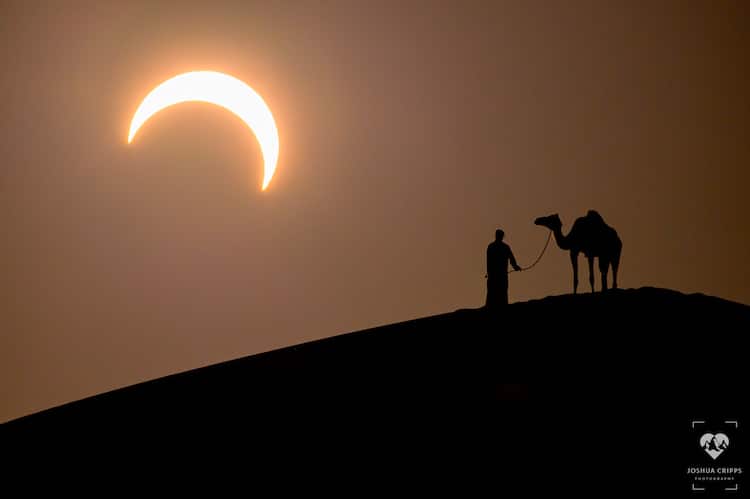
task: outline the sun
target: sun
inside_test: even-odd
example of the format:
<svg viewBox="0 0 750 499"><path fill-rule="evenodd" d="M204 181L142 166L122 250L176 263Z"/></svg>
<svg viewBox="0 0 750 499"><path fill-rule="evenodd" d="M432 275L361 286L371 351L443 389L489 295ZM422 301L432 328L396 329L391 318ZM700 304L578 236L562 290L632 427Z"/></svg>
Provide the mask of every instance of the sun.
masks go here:
<svg viewBox="0 0 750 499"><path fill-rule="evenodd" d="M272 113L260 95L243 81L223 73L210 71L195 71L178 75L165 81L153 89L141 102L132 119L127 142L130 144L143 124L156 113L170 106L184 102L205 102L221 106L238 116L250 129L258 140L264 160L264 174L262 190L266 190L275 172L279 154L279 142L278 131Z"/></svg>

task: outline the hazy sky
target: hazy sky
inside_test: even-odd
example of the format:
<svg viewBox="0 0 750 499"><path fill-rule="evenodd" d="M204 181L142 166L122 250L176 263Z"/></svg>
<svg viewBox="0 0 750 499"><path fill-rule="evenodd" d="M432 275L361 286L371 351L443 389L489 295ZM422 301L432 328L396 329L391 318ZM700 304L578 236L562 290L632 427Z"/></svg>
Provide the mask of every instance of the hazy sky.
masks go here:
<svg viewBox="0 0 750 499"><path fill-rule="evenodd" d="M0 213L4 233L0 250L0 421L122 386L302 341L484 304L485 249L500 226L522 266L533 261L548 235L532 219L558 211L568 230L574 218L595 207L619 233L624 245L620 273L621 287L658 286L750 303L749 226L750 105L748 3L740 1L602 2L255 2L3 2L0 8L0 42L2 106ZM130 120L141 99L158 83L179 73L198 69L222 71L244 80L265 98L277 121L281 146L277 173L267 192L261 192L262 158L254 137L236 116L210 104L184 104L159 113L142 128L133 146L125 144ZM553 246L533 271L511 275L511 302L571 292L568 254Z"/></svg>

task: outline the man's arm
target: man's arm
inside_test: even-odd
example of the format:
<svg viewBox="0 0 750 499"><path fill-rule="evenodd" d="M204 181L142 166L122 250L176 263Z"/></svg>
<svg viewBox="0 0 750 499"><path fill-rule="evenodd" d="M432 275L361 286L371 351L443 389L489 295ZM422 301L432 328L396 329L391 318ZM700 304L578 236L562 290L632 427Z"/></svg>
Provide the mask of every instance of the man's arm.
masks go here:
<svg viewBox="0 0 750 499"><path fill-rule="evenodd" d="M508 245L508 247L509 259L512 267L517 271L521 271L521 269L518 265L516 261L512 251Z"/></svg>
<svg viewBox="0 0 750 499"><path fill-rule="evenodd" d="M485 278L488 278L490 273L491 267L491 245L488 245L486 253L486 273Z"/></svg>

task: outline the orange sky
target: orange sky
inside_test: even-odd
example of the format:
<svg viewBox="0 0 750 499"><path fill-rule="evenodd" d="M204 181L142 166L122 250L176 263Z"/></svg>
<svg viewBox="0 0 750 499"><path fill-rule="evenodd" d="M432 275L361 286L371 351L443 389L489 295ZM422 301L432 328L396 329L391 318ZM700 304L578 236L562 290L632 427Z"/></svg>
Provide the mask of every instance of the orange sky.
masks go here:
<svg viewBox="0 0 750 499"><path fill-rule="evenodd" d="M484 303L485 248L500 225L522 266L534 260L548 234L531 222L538 216L559 212L568 230L574 218L595 207L623 239L621 287L658 286L750 303L748 248L749 181L748 8L743 1L649 2L506 2L469 3L257 2L170 2L10 3L0 7L3 166L0 197L3 230L0 323L0 421L125 385L307 340ZM151 88L173 75L198 68L222 71L244 80L262 96L275 115L281 140L280 165L267 193L259 192L263 163L257 143L238 118L210 104L184 104L161 113L144 126L134 146L125 143L132 113ZM571 291L568 255L553 246L534 271L511 275L511 302Z"/></svg>

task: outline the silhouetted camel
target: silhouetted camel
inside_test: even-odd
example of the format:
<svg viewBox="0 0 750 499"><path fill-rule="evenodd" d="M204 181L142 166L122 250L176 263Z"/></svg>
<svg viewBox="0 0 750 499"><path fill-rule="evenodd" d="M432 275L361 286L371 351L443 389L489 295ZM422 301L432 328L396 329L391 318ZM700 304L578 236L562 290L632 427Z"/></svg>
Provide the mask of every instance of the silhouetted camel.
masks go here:
<svg viewBox="0 0 750 499"><path fill-rule="evenodd" d="M561 249L569 251L573 272L573 291L577 294L578 280L578 252L583 252L589 262L589 280L592 292L594 291L593 261L595 257L599 257L599 268L602 278L602 290L607 290L607 275L609 264L613 268L613 288L617 288L617 275L620 259L622 244L617 232L606 224L597 211L590 210L585 217L578 218L567 235L562 234L562 223L558 214L537 218L534 223L548 228L553 231L557 244Z"/></svg>

